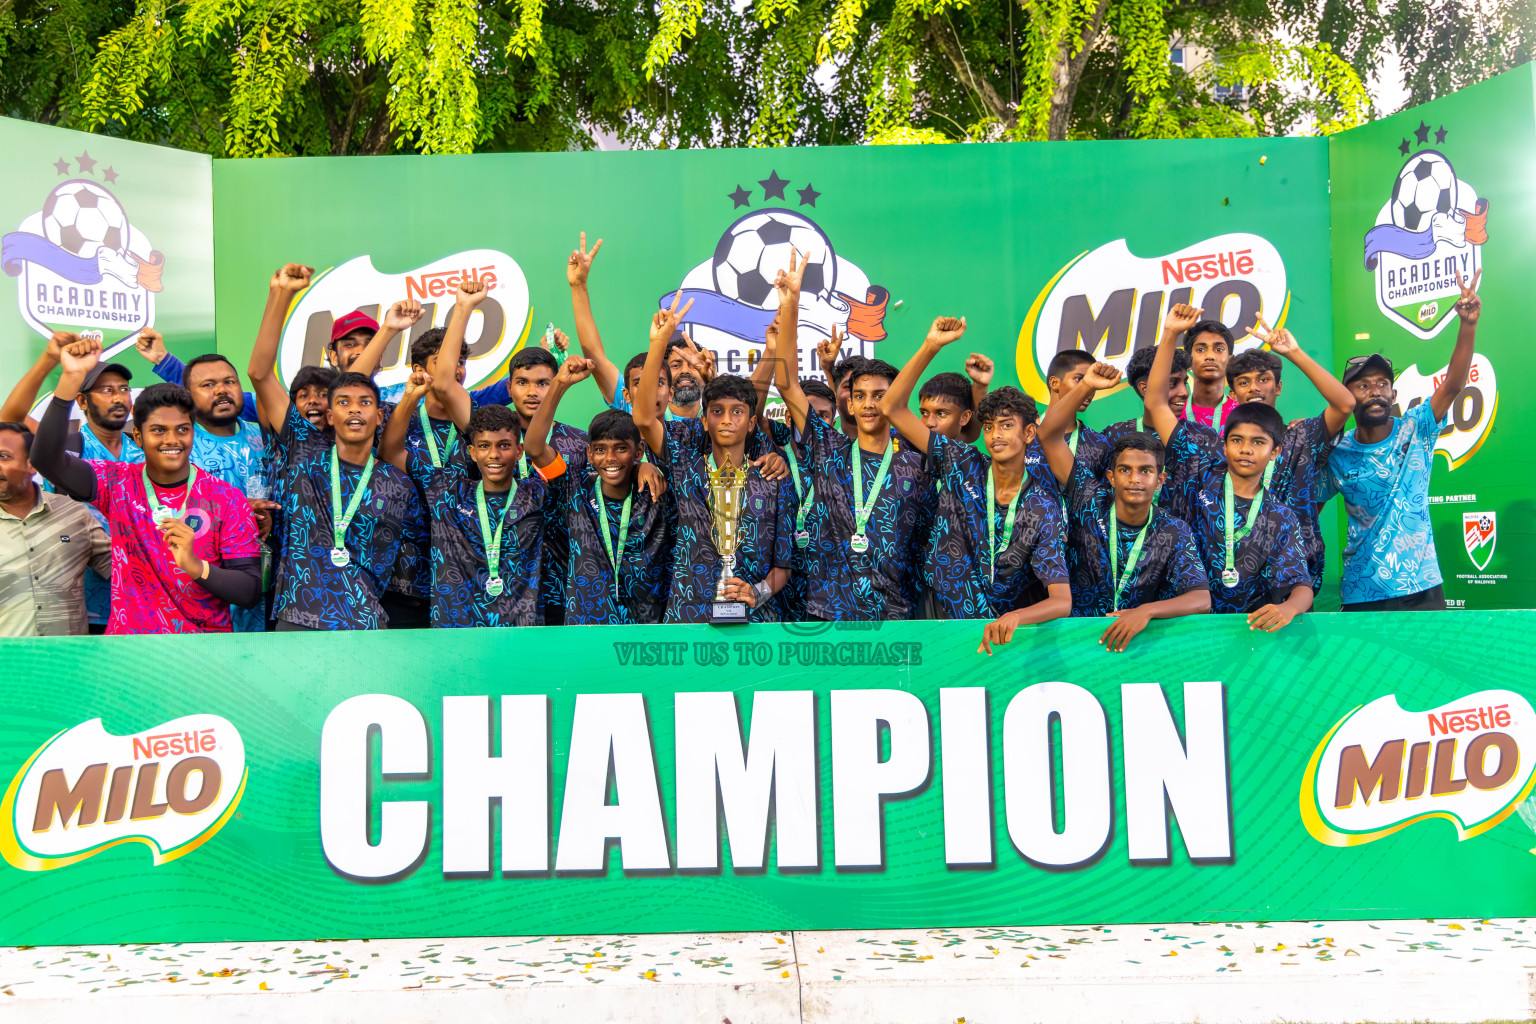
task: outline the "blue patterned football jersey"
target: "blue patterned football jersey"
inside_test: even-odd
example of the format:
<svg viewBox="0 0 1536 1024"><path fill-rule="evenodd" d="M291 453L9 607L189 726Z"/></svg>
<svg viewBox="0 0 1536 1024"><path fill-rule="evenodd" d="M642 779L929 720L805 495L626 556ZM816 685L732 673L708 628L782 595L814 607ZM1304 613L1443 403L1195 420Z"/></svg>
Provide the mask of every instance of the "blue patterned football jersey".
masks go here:
<svg viewBox="0 0 1536 1024"><path fill-rule="evenodd" d="M807 525L811 535L807 555L806 609L808 617L836 621L904 620L912 618L917 605L920 570L934 516L935 494L931 476L925 470L925 456L893 437L892 463L881 493L870 496L884 455L865 452L862 457L864 495L873 501L865 532L869 548L861 554L849 545L855 530L852 477L853 441L813 415L808 417L801 441L805 457L801 470L815 483L816 499L826 513Z"/></svg>
<svg viewBox="0 0 1536 1024"><path fill-rule="evenodd" d="M1102 434L1078 420L1078 441L1074 456L1090 470L1102 477L1102 470L1111 442ZM1026 447L1026 467L1031 476L1049 476L1054 480L1038 436Z"/></svg>
<svg viewBox="0 0 1536 1024"><path fill-rule="evenodd" d="M809 550L808 540L816 526L814 521L825 514L822 504L816 497L802 447L795 442L793 424L781 421L762 419L762 423L774 449L791 465L791 484L796 487L795 495L796 505L791 519L797 521L803 507L807 545L792 544L789 580L777 596L782 621L797 622L806 620L806 595L808 572L807 554ZM791 522L792 539L796 528ZM796 473L800 479L795 482Z"/></svg>
<svg viewBox="0 0 1536 1024"><path fill-rule="evenodd" d="M663 451L655 461L666 477L676 513L671 582L665 617L667 623L708 623L716 589L722 575L722 561L714 544L708 456L700 456L686 440L669 433ZM796 501L791 480L765 481L756 468L748 465L739 528L734 577L753 585L766 580L771 568L790 568ZM751 622L779 622L780 604L770 599L750 611Z"/></svg>
<svg viewBox="0 0 1536 1024"><path fill-rule="evenodd" d="M1107 616L1114 608L1115 582L1110 580L1112 567L1109 552L1109 512L1114 502L1114 491L1085 465L1078 463L1063 490L1068 506L1067 560L1072 590L1074 616ZM1208 589L1208 580L1189 526L1166 508L1154 505L1142 550L1119 603L1122 609L1158 601L1169 600L1191 591ZM1118 565L1124 574L1139 528L1125 527L1118 530Z"/></svg>
<svg viewBox="0 0 1536 1024"><path fill-rule="evenodd" d="M1300 542L1314 591L1321 589L1326 560L1326 547L1318 517L1325 497L1328 463L1337 435L1330 434L1323 415L1300 421L1287 429L1280 458L1271 483L1271 492L1291 509L1298 521Z"/></svg>
<svg viewBox="0 0 1536 1024"><path fill-rule="evenodd" d="M1449 417L1437 420L1427 400L1393 420L1391 433L1383 440L1368 445L1357 440L1353 431L1345 433L1329 457L1327 498L1335 490L1345 500L1348 523L1341 587L1344 605L1410 596L1442 584L1428 508L1428 496L1435 444Z"/></svg>
<svg viewBox="0 0 1536 1024"><path fill-rule="evenodd" d="M570 544L565 587L567 625L623 624L660 624L665 613L671 570L671 536L665 498L660 506L653 503L647 492L637 487L633 490L628 535L620 549L622 502L600 496L596 477L583 452L551 486L560 493L569 531ZM600 532L599 500L604 501L608 525L608 545L613 546L620 565L616 574Z"/></svg>
<svg viewBox="0 0 1536 1024"><path fill-rule="evenodd" d="M345 567L334 566L330 556L333 540L330 465L333 443L291 407L282 431L272 437L284 467L280 488L286 511L281 577L275 609L277 619L314 629L370 629L387 627L387 616L379 603L395 567L405 523L423 516L417 488L408 475L377 459L369 483L344 540L351 559ZM343 509L349 503L364 468L343 461L340 465Z"/></svg>
<svg viewBox="0 0 1536 1024"><path fill-rule="evenodd" d="M989 619L1043 600L1049 585L1069 583L1064 544L1064 525L1057 489L1043 484L1037 474L1029 473L1015 506L1013 530L1004 547L1007 504L1000 502L988 509L987 484L991 460L973 447L934 432L930 434L930 460L940 484L935 521L932 568L935 595L946 617ZM993 536L999 546L995 568L992 564L987 525L987 515L993 516Z"/></svg>
<svg viewBox="0 0 1536 1024"><path fill-rule="evenodd" d="M1284 602L1296 586L1311 586L1303 551L1301 531L1293 510L1274 498L1272 486L1250 531L1234 545L1233 560L1239 583L1229 588L1222 578L1226 565L1225 480L1229 469L1224 456L1213 456L1186 422L1181 421L1171 436L1167 451L1169 475L1161 493L1161 503L1190 526L1210 585L1213 613L1246 614L1267 604ZM1234 529L1240 532L1250 520L1253 500L1234 496Z"/></svg>
<svg viewBox="0 0 1536 1024"><path fill-rule="evenodd" d="M562 621L565 605L565 580L569 551L569 530L559 492L553 488L545 487L546 505L543 516L544 530L544 552L541 559L540 599L539 604L540 623ZM586 431L556 422L552 428L547 443L558 452L567 465L585 460L587 440ZM538 474L530 461L525 457L519 461L517 472L519 480Z"/></svg>

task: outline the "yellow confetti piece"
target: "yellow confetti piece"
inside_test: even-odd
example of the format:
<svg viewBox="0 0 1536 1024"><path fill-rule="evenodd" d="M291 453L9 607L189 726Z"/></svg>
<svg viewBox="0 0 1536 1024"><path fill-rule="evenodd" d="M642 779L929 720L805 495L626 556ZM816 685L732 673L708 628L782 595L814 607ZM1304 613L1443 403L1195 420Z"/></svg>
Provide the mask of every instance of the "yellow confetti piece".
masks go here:
<svg viewBox="0 0 1536 1024"><path fill-rule="evenodd" d="M1449 928L1453 930L1465 930L1463 925L1453 923L1446 926Z"/></svg>
<svg viewBox="0 0 1536 1024"><path fill-rule="evenodd" d="M790 972L787 970L781 971L781 978L787 978L790 976Z"/></svg>
<svg viewBox="0 0 1536 1024"><path fill-rule="evenodd" d="M824 947L818 947L817 953L825 953L825 951Z"/></svg>
<svg viewBox="0 0 1536 1024"><path fill-rule="evenodd" d="M653 979L657 976L655 970L648 970L644 972L643 977L649 979Z"/></svg>
<svg viewBox="0 0 1536 1024"><path fill-rule="evenodd" d="M268 991L269 989L267 982L261 982L259 985L259 989L263 991Z"/></svg>
<svg viewBox="0 0 1536 1024"><path fill-rule="evenodd" d="M779 937L775 937L776 943L780 944L784 944L785 940Z"/></svg>
<svg viewBox="0 0 1536 1024"><path fill-rule="evenodd" d="M1278 951L1284 950L1286 947L1284 943L1280 943L1275 946L1275 950Z"/></svg>
<svg viewBox="0 0 1536 1024"><path fill-rule="evenodd" d="M1178 956L1178 951L1171 951L1164 956L1170 957L1174 957Z"/></svg>

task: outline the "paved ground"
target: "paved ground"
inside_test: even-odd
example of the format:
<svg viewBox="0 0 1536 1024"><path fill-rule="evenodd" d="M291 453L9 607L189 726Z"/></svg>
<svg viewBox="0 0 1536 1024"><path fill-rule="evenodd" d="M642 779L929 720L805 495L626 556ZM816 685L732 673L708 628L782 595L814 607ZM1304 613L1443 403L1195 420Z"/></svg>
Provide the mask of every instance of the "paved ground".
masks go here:
<svg viewBox="0 0 1536 1024"><path fill-rule="evenodd" d="M989 1024L994 1021L1254 1022L1263 1021L1471 1021L1532 1019L1536 978L1536 921L1483 921L1182 924L868 932L819 932L478 939L314 941L145 946L0 948L0 1015L6 1022L206 1021L215 1013L223 1024L247 1021L463 1021L467 1014L514 1015L519 1021L754 1022Z"/></svg>

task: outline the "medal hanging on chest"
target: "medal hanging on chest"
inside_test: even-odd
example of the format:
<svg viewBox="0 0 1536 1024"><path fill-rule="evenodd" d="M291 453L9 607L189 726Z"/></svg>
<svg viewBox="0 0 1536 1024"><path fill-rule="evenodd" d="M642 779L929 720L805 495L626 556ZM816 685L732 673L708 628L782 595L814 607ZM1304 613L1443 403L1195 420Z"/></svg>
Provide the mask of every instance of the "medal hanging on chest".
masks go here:
<svg viewBox="0 0 1536 1024"><path fill-rule="evenodd" d="M1142 526L1136 537L1129 553L1124 571L1120 570L1118 559L1119 551L1119 528L1117 511L1112 503L1109 513L1109 552L1111 564L1110 582L1114 587L1112 609L1118 611L1122 597L1137 567L1147 532L1150 527L1155 511L1149 511L1148 519Z"/></svg>
<svg viewBox="0 0 1536 1024"><path fill-rule="evenodd" d="M803 490L797 457L792 442L785 448L798 501L794 534L795 545L802 549L808 547L810 540L810 534L806 527L807 516L815 497L814 481Z"/></svg>
<svg viewBox="0 0 1536 1024"><path fill-rule="evenodd" d="M147 468L141 471L147 502L150 507L152 520L157 526L170 519L180 519L185 515L198 475L197 465L189 465L189 474L180 508L162 505L147 472Z"/></svg>
<svg viewBox="0 0 1536 1024"><path fill-rule="evenodd" d="M341 485L340 462L337 448L333 446L331 450L330 471L333 544L330 553L330 560L336 568L345 568L351 563L351 555L345 544L346 533L360 506L375 467L374 455L370 452L351 497L343 511L341 497Z"/></svg>
<svg viewBox="0 0 1536 1024"><path fill-rule="evenodd" d="M1271 461L1266 465L1261 488L1253 500L1243 526L1234 530L1235 514L1235 495L1230 469L1224 477L1224 521L1225 559L1224 568L1220 576L1223 586L1229 589L1235 589L1240 583L1240 575L1236 567L1235 556L1236 545L1246 538L1256 525L1263 506L1264 497L1271 480L1275 463Z"/></svg>
<svg viewBox="0 0 1536 1024"><path fill-rule="evenodd" d="M476 489L477 515L484 549L486 553L488 576L485 588L486 593L493 598L499 597L504 591L504 581L499 574L499 565L504 524L517 490L517 480L513 478L506 500L493 532L490 527L484 481L479 482Z"/></svg>
<svg viewBox="0 0 1536 1024"><path fill-rule="evenodd" d="M853 505L855 528L849 540L850 550L862 554L869 550L870 542L867 532L868 522L888 475L896 445L893 437L888 443L867 500L863 491L862 458L860 445L855 441L852 452L852 469Z"/></svg>
<svg viewBox="0 0 1536 1024"><path fill-rule="evenodd" d="M989 557L989 572L991 581L995 583L996 573L996 565L999 552L996 523L995 466L988 469L987 484L987 518ZM1020 498L1028 482L1028 472L1025 470L1019 487L1006 507L1001 546L1001 550L1006 551L1010 543L1014 529L1016 509Z"/></svg>

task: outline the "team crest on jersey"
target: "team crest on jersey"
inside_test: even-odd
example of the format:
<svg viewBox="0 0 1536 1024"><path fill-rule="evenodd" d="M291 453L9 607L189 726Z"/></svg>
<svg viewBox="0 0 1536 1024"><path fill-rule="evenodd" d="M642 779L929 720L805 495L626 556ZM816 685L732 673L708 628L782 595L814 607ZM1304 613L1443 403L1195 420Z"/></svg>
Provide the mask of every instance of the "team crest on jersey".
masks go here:
<svg viewBox="0 0 1536 1024"><path fill-rule="evenodd" d="M131 345L138 332L154 322L156 297L161 290L165 258L130 220L125 206L109 187L121 176L111 167L102 168L100 181L96 180L97 161L86 151L72 160L60 159L56 165L63 176L73 161L75 174L51 189L36 212L23 219L16 230L0 238L0 265L6 275L17 279L18 308L24 320L45 338L57 331L98 330L108 335L106 356Z"/></svg>
<svg viewBox="0 0 1536 1024"><path fill-rule="evenodd" d="M1464 542L1468 556L1479 571L1486 570L1495 551L1498 533L1497 526L1497 513L1493 511L1463 513Z"/></svg>
<svg viewBox="0 0 1536 1024"><path fill-rule="evenodd" d="M1435 337L1453 320L1455 302L1460 295L1456 274L1469 283L1482 266L1482 247L1487 240L1488 200L1478 196L1474 188L1458 175L1447 155L1433 148L1410 153L1406 139L1400 149L1407 156L1392 183L1389 195L1364 239L1364 268L1376 275L1376 297L1380 311L1410 333L1425 340ZM1447 133L1443 127L1435 135L1437 144L1442 144ZM1429 134L1425 127L1420 144L1427 143Z"/></svg>

